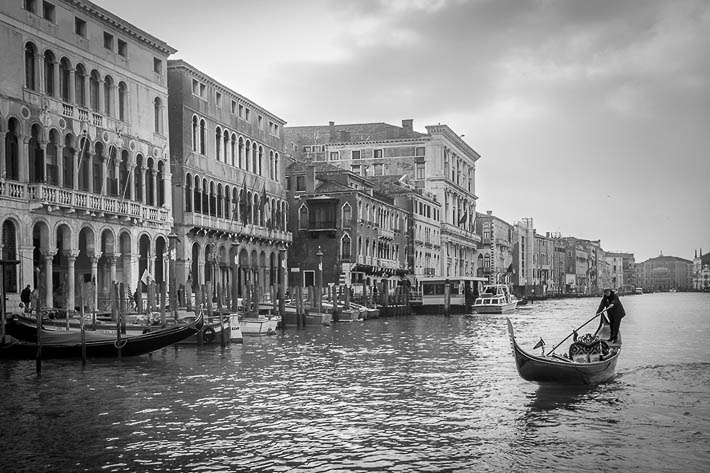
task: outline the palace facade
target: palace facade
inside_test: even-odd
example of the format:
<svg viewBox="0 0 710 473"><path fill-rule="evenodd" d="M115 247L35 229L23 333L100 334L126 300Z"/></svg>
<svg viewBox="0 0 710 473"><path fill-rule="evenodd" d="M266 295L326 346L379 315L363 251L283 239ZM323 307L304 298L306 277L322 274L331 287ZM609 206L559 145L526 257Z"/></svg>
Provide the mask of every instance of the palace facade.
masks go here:
<svg viewBox="0 0 710 473"><path fill-rule="evenodd" d="M284 187L283 131L285 122L274 114L220 83L182 60L171 60L168 64L170 141L172 154L171 169L175 186L173 197L175 213L175 231L178 238L175 260L177 286L195 290L203 284L222 285L232 300L245 295L246 286L256 286L263 295L273 286L284 282L285 258L293 237L286 226L289 207Z"/></svg>
<svg viewBox="0 0 710 473"><path fill-rule="evenodd" d="M166 273L167 236L172 225L171 188L167 118L167 57L176 51L162 41L86 0L26 0L0 3L0 113L0 221L2 236L2 254L4 260L19 260L19 265L7 267L3 276L11 308L19 298L18 293L27 285L40 288L44 306L74 310L78 305L79 288L85 281L97 284L93 302L105 307L112 281L123 282L134 292L142 273L147 269L161 283Z"/></svg>

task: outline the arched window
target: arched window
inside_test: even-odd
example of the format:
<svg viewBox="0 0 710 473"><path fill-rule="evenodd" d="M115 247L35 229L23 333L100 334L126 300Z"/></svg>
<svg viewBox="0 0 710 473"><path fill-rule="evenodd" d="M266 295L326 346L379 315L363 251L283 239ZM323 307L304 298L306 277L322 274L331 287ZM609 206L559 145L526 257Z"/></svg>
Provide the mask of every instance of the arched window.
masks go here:
<svg viewBox="0 0 710 473"><path fill-rule="evenodd" d="M156 97L153 102L154 122L154 132L157 134L162 134L162 103L160 98Z"/></svg>
<svg viewBox="0 0 710 473"><path fill-rule="evenodd" d="M120 183L119 196L125 199L128 191L129 178L130 174L129 159L129 154L127 150L123 150L121 154L120 175Z"/></svg>
<svg viewBox="0 0 710 473"><path fill-rule="evenodd" d="M349 260L351 257L351 240L348 234L344 234L341 240L341 259L345 260Z"/></svg>
<svg viewBox="0 0 710 473"><path fill-rule="evenodd" d="M206 128L205 121L203 118L201 121L200 119L200 129L199 144L200 154L204 155L205 153L206 132Z"/></svg>
<svg viewBox="0 0 710 473"><path fill-rule="evenodd" d="M92 70L90 77L90 109L96 112L100 112L99 105L99 101L100 87L99 83L100 81L100 77L98 71Z"/></svg>
<svg viewBox="0 0 710 473"><path fill-rule="evenodd" d="M352 209L349 203L346 202L342 207L342 222L341 224L342 228L351 228L352 213Z"/></svg>
<svg viewBox="0 0 710 473"><path fill-rule="evenodd" d="M16 227L14 221L7 219L2 226L2 258L5 260L18 260ZM4 270L3 279L4 287L6 293L14 293L18 292L17 281L17 265L11 264L3 265Z"/></svg>
<svg viewBox="0 0 710 473"><path fill-rule="evenodd" d="M221 128L217 126L215 136L215 158L218 162L219 161L221 160L221 145L222 135Z"/></svg>
<svg viewBox="0 0 710 473"><path fill-rule="evenodd" d="M192 178L191 174L187 173L185 181L185 212L192 212L193 195L192 192Z"/></svg>
<svg viewBox="0 0 710 473"><path fill-rule="evenodd" d="M236 134L233 133L231 136L230 147L230 152L231 160L230 164L235 167L237 159L236 152Z"/></svg>
<svg viewBox="0 0 710 473"><path fill-rule="evenodd" d="M198 148L199 134L199 127L198 120L197 116L193 115L192 120L192 150L193 152L197 152Z"/></svg>
<svg viewBox="0 0 710 473"><path fill-rule="evenodd" d="M223 217L222 212L222 205L223 201L222 186L223 185L219 184L217 185L216 204L216 215L219 219Z"/></svg>
<svg viewBox="0 0 710 473"><path fill-rule="evenodd" d="M95 151L93 159L93 193L98 194L103 194L106 190L104 185L103 172L105 157L103 153L104 149L103 145L99 142L97 142L94 147Z"/></svg>
<svg viewBox="0 0 710 473"><path fill-rule="evenodd" d="M120 82L118 88L118 119L122 121L126 121L127 101L127 87L124 82Z"/></svg>
<svg viewBox="0 0 710 473"><path fill-rule="evenodd" d="M116 175L117 162L116 159L117 155L117 151L114 146L110 146L108 153L108 161L106 165L107 184L106 184L109 195L114 196L118 196L118 181Z"/></svg>
<svg viewBox="0 0 710 473"><path fill-rule="evenodd" d="M156 179L157 179L157 206L162 207L165 203L165 193L164 170L165 165L163 161L159 161L158 164Z"/></svg>
<svg viewBox="0 0 710 473"><path fill-rule="evenodd" d="M145 204L153 206L155 205L154 195L155 183L155 170L156 170L154 161L152 157L148 157L147 162L147 168L145 173L146 189L146 193Z"/></svg>
<svg viewBox="0 0 710 473"><path fill-rule="evenodd" d="M193 197L194 209L195 213L202 213L202 207L201 203L202 201L200 187L200 180L199 176L195 176L194 181Z"/></svg>
<svg viewBox="0 0 710 473"><path fill-rule="evenodd" d="M211 181L209 187L209 210L210 208L209 215L212 216L217 216L216 207L216 194L214 182Z"/></svg>
<svg viewBox="0 0 710 473"><path fill-rule="evenodd" d="M263 157L264 151L262 146L259 146L258 151L258 173L259 175L263 175Z"/></svg>
<svg viewBox="0 0 710 473"><path fill-rule="evenodd" d="M224 207L224 218L229 219L233 219L233 217L231 205L231 198L230 187L227 185L225 185L224 192L224 200L225 198Z"/></svg>
<svg viewBox="0 0 710 473"><path fill-rule="evenodd" d="M275 181L279 181L280 177L279 166L279 154L275 152L274 169L274 179Z"/></svg>
<svg viewBox="0 0 710 473"><path fill-rule="evenodd" d="M56 62L54 54L50 51L46 51L44 55L44 85L45 93L50 96L55 96L56 91L55 84L55 62Z"/></svg>
<svg viewBox="0 0 710 473"><path fill-rule="evenodd" d="M37 75L36 64L37 50L36 46L32 43L27 43L25 47L25 86L29 89L36 90L37 84Z"/></svg>
<svg viewBox="0 0 710 473"><path fill-rule="evenodd" d="M74 189L74 175L75 163L74 158L75 156L74 139L72 134L66 134L62 155L62 160L63 176L62 181L63 187L70 189Z"/></svg>
<svg viewBox="0 0 710 473"><path fill-rule="evenodd" d="M143 171L143 157L139 153L136 157L136 163L134 169L134 194L135 200L139 202L143 202L143 181L142 177Z"/></svg>
<svg viewBox="0 0 710 473"><path fill-rule="evenodd" d="M300 207L299 212L299 230L303 230L308 229L308 210L305 204Z"/></svg>
<svg viewBox="0 0 710 473"><path fill-rule="evenodd" d="M58 148L59 136L56 130L51 130L49 136L49 141L47 145L46 152L47 164L46 162L47 176L47 183L54 186L58 185Z"/></svg>
<svg viewBox="0 0 710 473"><path fill-rule="evenodd" d="M203 178L201 187L202 193L202 213L209 216L209 193L208 184L207 180Z"/></svg>
<svg viewBox="0 0 710 473"><path fill-rule="evenodd" d="M113 91L114 85L113 80L111 76L106 76L104 79L104 85L103 89L104 97L104 111L107 116L112 116L113 110Z"/></svg>
<svg viewBox="0 0 710 473"><path fill-rule="evenodd" d="M69 62L66 58L62 58L59 65L59 80L60 82L59 87L60 97L63 101L68 102L70 98L70 81L71 67Z"/></svg>
<svg viewBox="0 0 710 473"><path fill-rule="evenodd" d="M272 150L270 150L269 153L269 175L270 179L274 180L274 154Z"/></svg>
<svg viewBox="0 0 710 473"><path fill-rule="evenodd" d="M258 151L257 144L253 141L252 148L252 165L251 172L255 173L256 174L258 170Z"/></svg>
<svg viewBox="0 0 710 473"><path fill-rule="evenodd" d="M246 140L245 143L245 155L244 168L246 171L250 171L251 153L251 144L250 140Z"/></svg>
<svg viewBox="0 0 710 473"><path fill-rule="evenodd" d="M29 157L28 155L29 173L29 178L30 182L44 182L44 153L40 146L40 137L41 133L39 125L33 125L31 129L31 136L28 145Z"/></svg>
<svg viewBox="0 0 710 473"><path fill-rule="evenodd" d="M5 170L7 179L15 180L19 180L19 122L13 118L9 120L8 126L8 130L5 135Z"/></svg>
<svg viewBox="0 0 710 473"><path fill-rule="evenodd" d="M83 65L79 64L76 68L75 73L75 100L77 104L82 107L86 107L86 71Z"/></svg>
<svg viewBox="0 0 710 473"><path fill-rule="evenodd" d="M237 166L241 169L245 168L244 167L244 141L242 137L239 137L238 144L238 161Z"/></svg>

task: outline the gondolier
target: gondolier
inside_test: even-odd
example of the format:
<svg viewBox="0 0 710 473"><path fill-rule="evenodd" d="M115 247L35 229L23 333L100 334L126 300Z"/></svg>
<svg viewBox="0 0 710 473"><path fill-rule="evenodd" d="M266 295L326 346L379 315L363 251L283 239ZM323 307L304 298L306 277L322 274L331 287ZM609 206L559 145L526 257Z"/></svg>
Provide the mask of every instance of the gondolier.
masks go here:
<svg viewBox="0 0 710 473"><path fill-rule="evenodd" d="M613 290L609 288L606 288L599 306L596 312L606 311L608 317L610 328L610 338L607 340L612 343L617 343L621 320L626 314L624 307L619 298Z"/></svg>

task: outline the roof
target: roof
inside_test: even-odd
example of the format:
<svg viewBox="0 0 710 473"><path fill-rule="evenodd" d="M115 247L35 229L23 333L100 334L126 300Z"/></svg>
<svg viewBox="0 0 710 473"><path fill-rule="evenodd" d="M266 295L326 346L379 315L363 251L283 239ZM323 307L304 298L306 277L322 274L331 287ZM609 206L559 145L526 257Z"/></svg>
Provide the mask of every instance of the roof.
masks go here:
<svg viewBox="0 0 710 473"><path fill-rule="evenodd" d="M351 142L374 141L409 139L418 139L427 138L429 135L398 126L392 125L382 122L374 123L348 124L337 124L332 126L332 129L335 133L335 139L331 140L330 135L331 129L331 125L305 126L290 126L285 128L286 135L292 135L307 136L313 144L318 144L334 142ZM348 139L343 140L341 131L349 134Z"/></svg>

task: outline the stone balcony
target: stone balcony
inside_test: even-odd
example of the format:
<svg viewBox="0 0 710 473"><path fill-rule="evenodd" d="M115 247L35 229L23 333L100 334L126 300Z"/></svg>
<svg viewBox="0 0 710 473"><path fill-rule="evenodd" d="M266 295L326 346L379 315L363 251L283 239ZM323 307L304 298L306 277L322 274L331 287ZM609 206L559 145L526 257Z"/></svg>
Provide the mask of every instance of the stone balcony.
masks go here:
<svg viewBox="0 0 710 473"><path fill-rule="evenodd" d="M481 243L481 237L474 232L470 232L461 228L457 226L445 223L441 223L441 233L446 235L446 233L457 236L464 239L477 243Z"/></svg>
<svg viewBox="0 0 710 473"><path fill-rule="evenodd" d="M292 243L293 238L291 233L287 231L273 229L251 224L244 224L235 220L228 219L191 212L185 212L182 217L184 226L203 228L210 230L214 230L234 234L241 237L253 237L258 239L279 241L287 243Z"/></svg>
<svg viewBox="0 0 710 473"><path fill-rule="evenodd" d="M29 184L10 181L0 181L0 198L30 203L30 210L45 208L48 212L61 211L68 213L80 211L88 215L112 217L167 224L171 225L171 214L169 209L150 206L121 198L95 194L89 192L36 183Z"/></svg>

